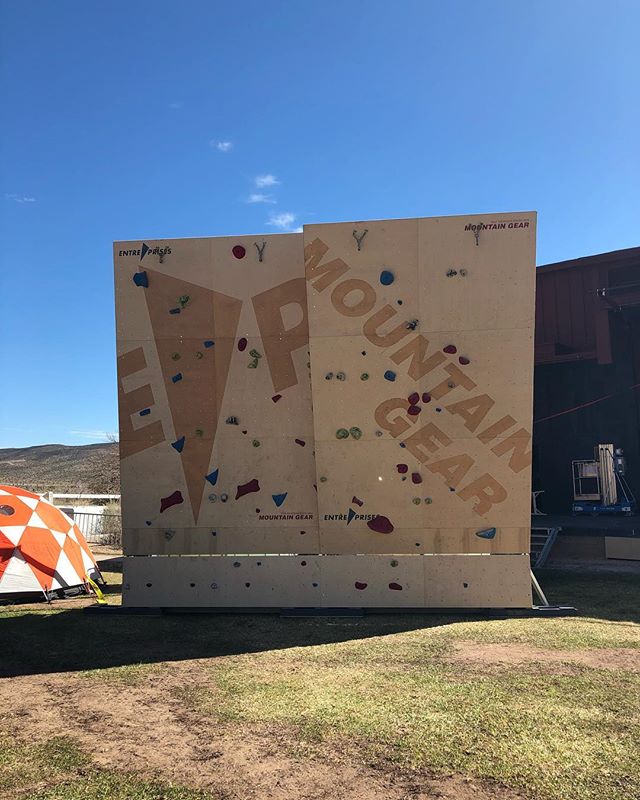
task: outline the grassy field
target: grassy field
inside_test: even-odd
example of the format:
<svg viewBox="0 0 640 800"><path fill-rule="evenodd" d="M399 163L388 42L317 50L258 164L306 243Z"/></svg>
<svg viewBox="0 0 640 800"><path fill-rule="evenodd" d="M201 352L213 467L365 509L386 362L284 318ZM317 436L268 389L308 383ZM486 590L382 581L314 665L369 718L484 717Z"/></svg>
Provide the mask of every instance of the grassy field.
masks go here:
<svg viewBox="0 0 640 800"><path fill-rule="evenodd" d="M188 730L197 751L198 741L214 735L222 754L268 731L269 755L317 769L328 763L333 770L359 769L359 792L325 796L378 797L365 781L390 780L388 797L437 797L420 787L442 775L442 797L525 797L543 800L627 800L640 797L640 581L637 574L547 572L540 575L551 600L579 606L579 616L553 619L486 619L428 615L293 619L264 616L95 616L61 603L51 608L0 608L0 673L4 687L0 797L57 800L112 798L202 798L281 797L257 791L249 766L239 784L209 761L176 767L163 761L157 747L140 756L140 735L133 736L137 716L165 729L159 741L181 747ZM38 717L37 703L61 705L77 702L83 714L99 709L105 716L92 731L56 729ZM106 758L104 745L98 746L108 715L119 698L134 708L130 735L109 730L119 741ZM326 794L307 794L290 787L283 797L320 797ZM472 793L454 783L447 775L471 781ZM183 732L165 712L174 704ZM19 685L22 711L9 699ZM411 791L392 793L410 777ZM117 602L116 584L109 598Z"/></svg>

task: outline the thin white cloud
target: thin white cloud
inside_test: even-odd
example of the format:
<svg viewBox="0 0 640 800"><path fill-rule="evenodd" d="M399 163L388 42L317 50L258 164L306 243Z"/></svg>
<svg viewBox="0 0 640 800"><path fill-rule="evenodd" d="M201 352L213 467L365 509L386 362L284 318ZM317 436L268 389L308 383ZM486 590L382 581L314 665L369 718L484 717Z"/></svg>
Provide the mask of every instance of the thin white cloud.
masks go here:
<svg viewBox="0 0 640 800"><path fill-rule="evenodd" d="M215 147L219 151L225 153L230 152L233 148L233 144L231 141L211 140L209 143L211 147Z"/></svg>
<svg viewBox="0 0 640 800"><path fill-rule="evenodd" d="M106 432L103 430L72 430L68 432L75 436L87 439L105 441L113 441L115 436L117 441L118 434L114 432Z"/></svg>
<svg viewBox="0 0 640 800"><path fill-rule="evenodd" d="M255 183L256 187L260 188L264 188L274 186L280 184L276 177L272 174L263 174L265 175L260 175L255 178Z"/></svg>
<svg viewBox="0 0 640 800"><path fill-rule="evenodd" d="M298 233L302 233L303 231L303 226L299 226L295 228L293 232Z"/></svg>
<svg viewBox="0 0 640 800"><path fill-rule="evenodd" d="M168 108L175 110L179 109L183 107L183 103L181 102L172 102L168 104Z"/></svg>
<svg viewBox="0 0 640 800"><path fill-rule="evenodd" d="M5 196L6 199L12 200L17 203L32 203L36 202L36 198L32 196L23 195L12 193L6 193Z"/></svg>
<svg viewBox="0 0 640 800"><path fill-rule="evenodd" d="M246 200L247 203L252 204L262 203L267 204L275 204L276 202L272 195L260 193L251 193Z"/></svg>
<svg viewBox="0 0 640 800"><path fill-rule="evenodd" d="M291 231L292 226L296 219L296 215L290 212L283 212L279 214L272 214L269 219L267 224L284 231Z"/></svg>

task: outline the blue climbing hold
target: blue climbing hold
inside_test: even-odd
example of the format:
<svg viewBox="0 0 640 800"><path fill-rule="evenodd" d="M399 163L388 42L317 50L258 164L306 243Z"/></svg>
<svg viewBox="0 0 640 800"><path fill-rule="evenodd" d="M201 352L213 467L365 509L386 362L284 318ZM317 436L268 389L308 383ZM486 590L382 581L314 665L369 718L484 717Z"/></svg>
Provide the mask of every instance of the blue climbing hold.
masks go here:
<svg viewBox="0 0 640 800"><path fill-rule="evenodd" d="M169 310L169 313L172 314L179 314L181 313L181 309L178 307L177 307Z"/></svg>
<svg viewBox="0 0 640 800"><path fill-rule="evenodd" d="M475 535L480 538L487 539L491 539L495 538L496 534L496 528L490 528L478 531L477 531Z"/></svg>
<svg viewBox="0 0 640 800"><path fill-rule="evenodd" d="M348 516L347 525L351 524L350 523L356 515L356 513L353 509L349 508L348 512Z"/></svg>
<svg viewBox="0 0 640 800"><path fill-rule="evenodd" d="M280 507L283 503L286 498L288 493L286 491L285 493L277 494L272 495L272 498L276 506L276 507Z"/></svg>
<svg viewBox="0 0 640 800"><path fill-rule="evenodd" d="M396 380L396 374L395 372L391 370L387 370L384 374L384 378L387 380L392 382Z"/></svg>
<svg viewBox="0 0 640 800"><path fill-rule="evenodd" d="M179 453L181 453L184 447L185 443L185 436L182 436L174 442L171 443L171 446Z"/></svg>
<svg viewBox="0 0 640 800"><path fill-rule="evenodd" d="M142 410L139 413L140 416L146 416L150 414L151 413L151 409L150 408L146 408Z"/></svg>
<svg viewBox="0 0 640 800"><path fill-rule="evenodd" d="M182 380L182 373L178 373L171 378L171 379L173 383L177 383L177 382Z"/></svg>
<svg viewBox="0 0 640 800"><path fill-rule="evenodd" d="M203 343L205 347L205 348L209 348L213 346L214 346L215 342L212 340L205 340Z"/></svg>
<svg viewBox="0 0 640 800"><path fill-rule="evenodd" d="M217 482L219 473L219 469L216 469L204 477L206 478L206 480L213 486L215 486Z"/></svg>
<svg viewBox="0 0 640 800"><path fill-rule="evenodd" d="M388 270L383 270L380 275L380 283L385 286L391 285L394 281L395 278L393 273Z"/></svg>
<svg viewBox="0 0 640 800"><path fill-rule="evenodd" d="M136 285L144 288L148 288L148 276L146 271L141 271L133 274L133 280Z"/></svg>

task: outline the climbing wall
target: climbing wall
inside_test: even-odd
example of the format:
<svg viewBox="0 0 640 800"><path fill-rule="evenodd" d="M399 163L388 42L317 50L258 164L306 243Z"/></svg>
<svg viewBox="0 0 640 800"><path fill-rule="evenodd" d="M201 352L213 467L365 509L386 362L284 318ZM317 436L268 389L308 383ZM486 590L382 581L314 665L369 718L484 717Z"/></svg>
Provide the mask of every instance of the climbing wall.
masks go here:
<svg viewBox="0 0 640 800"><path fill-rule="evenodd" d="M125 554L125 602L131 605L211 606L276 608L283 606L447 607L528 606L531 602L528 572L535 253L535 213L312 225L299 234L116 244L122 476ZM192 555L199 558L154 558L150 556Z"/></svg>

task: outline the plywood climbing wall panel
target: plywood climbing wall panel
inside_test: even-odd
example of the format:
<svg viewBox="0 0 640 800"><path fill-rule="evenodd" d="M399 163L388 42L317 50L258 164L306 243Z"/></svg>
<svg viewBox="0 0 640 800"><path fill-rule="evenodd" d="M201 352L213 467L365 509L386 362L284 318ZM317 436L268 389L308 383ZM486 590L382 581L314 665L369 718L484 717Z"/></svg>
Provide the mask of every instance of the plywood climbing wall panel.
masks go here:
<svg viewBox="0 0 640 800"><path fill-rule="evenodd" d="M535 213L311 225L301 234L116 243L115 247L121 464L126 605L238 607L521 607L531 603L528 571L535 258Z"/></svg>
<svg viewBox="0 0 640 800"><path fill-rule="evenodd" d="M433 607L440 608L525 608L531 605L528 556L524 555L484 556L457 555L425 556L342 555L337 556L183 556L126 558L124 570L124 597L127 605L143 607L279 608L286 607L336 608L347 607L380 609ZM486 590L487 584L494 588L490 595Z"/></svg>
<svg viewBox="0 0 640 800"><path fill-rule="evenodd" d="M307 550L318 550L313 430L309 373L307 310L301 234L271 236L122 243L115 244L123 523L126 554L245 552L292 552L299 539Z"/></svg>
<svg viewBox="0 0 640 800"><path fill-rule="evenodd" d="M533 359L532 335L535 269L535 214L309 225L304 230L317 469L320 548L322 552L437 553L522 553L528 550Z"/></svg>

